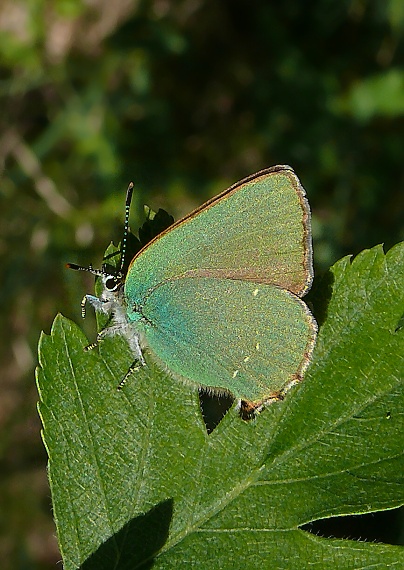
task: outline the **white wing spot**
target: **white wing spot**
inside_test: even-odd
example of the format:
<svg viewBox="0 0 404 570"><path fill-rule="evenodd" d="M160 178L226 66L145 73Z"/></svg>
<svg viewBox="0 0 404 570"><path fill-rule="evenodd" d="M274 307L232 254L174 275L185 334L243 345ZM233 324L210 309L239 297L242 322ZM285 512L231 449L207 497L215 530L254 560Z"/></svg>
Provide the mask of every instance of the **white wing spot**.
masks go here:
<svg viewBox="0 0 404 570"><path fill-rule="evenodd" d="M235 370L233 373L232 377L235 378L237 375L239 371L240 370Z"/></svg>
<svg viewBox="0 0 404 570"><path fill-rule="evenodd" d="M255 298L258 294L259 293L259 289L258 288L253 291L253 295Z"/></svg>
<svg viewBox="0 0 404 570"><path fill-rule="evenodd" d="M260 349L260 344L258 341L255 346L256 351L259 351Z"/></svg>

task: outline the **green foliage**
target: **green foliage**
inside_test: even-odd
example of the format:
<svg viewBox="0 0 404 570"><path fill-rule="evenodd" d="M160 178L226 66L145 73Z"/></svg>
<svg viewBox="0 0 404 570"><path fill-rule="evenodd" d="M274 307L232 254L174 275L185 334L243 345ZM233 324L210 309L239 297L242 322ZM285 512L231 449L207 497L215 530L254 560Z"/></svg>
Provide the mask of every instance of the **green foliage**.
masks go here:
<svg viewBox="0 0 404 570"><path fill-rule="evenodd" d="M362 252L352 262L344 257L330 271L331 298L318 309L322 325L311 365L301 386L292 389L284 401L270 406L253 422L242 422L233 406L211 435L207 435L196 392L173 380L150 361L119 393L114 389L132 361L129 351L123 339L105 339L99 352L83 353L87 340L77 326L60 315L56 318L50 336L41 336L38 381L41 401L39 407L44 427L44 439L49 455L49 471L58 536L66 570L123 568L289 568L350 569L377 566L404 565L404 549L387 545L321 538L298 528L319 518L389 509L404 503L403 420L404 334L398 325L404 311L404 242L384 254L381 246Z"/></svg>
<svg viewBox="0 0 404 570"><path fill-rule="evenodd" d="M353 86L349 93L346 94L338 107L339 110L353 115L360 121L365 122L374 117L381 116L387 116L394 117L404 115L404 72L397 69L393 69L386 72L367 79Z"/></svg>

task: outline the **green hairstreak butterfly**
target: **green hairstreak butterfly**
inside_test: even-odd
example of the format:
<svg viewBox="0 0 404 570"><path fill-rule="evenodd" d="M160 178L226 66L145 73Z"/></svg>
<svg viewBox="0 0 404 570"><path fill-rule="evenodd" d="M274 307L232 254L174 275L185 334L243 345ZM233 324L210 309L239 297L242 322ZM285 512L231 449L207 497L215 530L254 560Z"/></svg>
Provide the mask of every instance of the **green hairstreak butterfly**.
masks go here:
<svg viewBox="0 0 404 570"><path fill-rule="evenodd" d="M313 279L310 212L305 192L293 170L288 166L275 166L252 175L235 184L159 234L135 255L125 272L129 211L133 185L129 185L126 201L126 215L120 269L115 272L104 267L100 270L69 264L70 268L88 271L102 278L103 290L101 296L86 295L83 300L110 317L113 323L98 334L97 341L110 334L124 334L133 354L134 362L119 386L123 386L129 374L146 364L143 355L144 348L175 377L214 392L228 391L241 402L241 416L250 417L274 399L281 399L289 388L300 381L311 358L317 331L316 322L302 298L309 290Z"/></svg>

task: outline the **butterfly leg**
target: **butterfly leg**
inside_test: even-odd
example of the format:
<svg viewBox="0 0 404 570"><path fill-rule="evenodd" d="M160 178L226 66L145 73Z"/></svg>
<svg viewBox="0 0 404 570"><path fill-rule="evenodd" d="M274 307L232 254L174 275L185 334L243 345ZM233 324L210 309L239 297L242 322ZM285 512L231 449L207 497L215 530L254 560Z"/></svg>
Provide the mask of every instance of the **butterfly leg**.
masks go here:
<svg viewBox="0 0 404 570"><path fill-rule="evenodd" d="M119 328L121 327L115 326L107 326L97 334L96 341L84 347L85 352L92 350L98 346L100 341L102 341L105 337L105 336L117 334L119 333ZM88 296L87 294L83 299L82 304L82 313L83 319L85 316L85 303ZM93 298L100 303L104 302L95 297ZM107 314L107 311L102 311ZM111 320L109 319L108 323Z"/></svg>
<svg viewBox="0 0 404 570"><path fill-rule="evenodd" d="M134 373L139 371L145 364L144 360L143 363L139 360L135 360L130 366L128 370L123 378L120 382L117 387L117 391L121 391L122 389L125 385L129 377Z"/></svg>
<svg viewBox="0 0 404 570"><path fill-rule="evenodd" d="M131 349L134 354L135 358L134 362L132 363L127 372L117 387L118 391L122 389L126 383L129 377L135 372L140 371L141 367L146 366L146 363L143 356L142 351L140 344L139 336L132 331L132 334L125 335Z"/></svg>
<svg viewBox="0 0 404 570"><path fill-rule="evenodd" d="M114 331L110 331L110 329L118 328L111 326L113 327L108 327L100 331L97 335L96 341L84 347L84 351L87 352L96 348L99 344L106 336L116 334L119 332L118 330Z"/></svg>
<svg viewBox="0 0 404 570"><path fill-rule="evenodd" d="M105 313L109 312L107 305L109 301L89 294L85 294L81 302L81 309L82 317L85 318L86 312L86 302L90 303L93 307L95 311Z"/></svg>
<svg viewBox="0 0 404 570"><path fill-rule="evenodd" d="M130 347L135 357L135 360L139 361L142 366L146 365L140 344L140 340L138 335L132 328L129 324L125 332L127 333L125 336Z"/></svg>
<svg viewBox="0 0 404 570"><path fill-rule="evenodd" d="M81 302L81 314L84 319L86 315L86 303L88 302L94 307L95 311L100 312L107 314L109 313L108 309L106 305L109 302L101 298L96 297L92 295L86 294L83 298ZM98 346L99 341L101 339L99 334L96 341L84 347L85 352L92 350Z"/></svg>

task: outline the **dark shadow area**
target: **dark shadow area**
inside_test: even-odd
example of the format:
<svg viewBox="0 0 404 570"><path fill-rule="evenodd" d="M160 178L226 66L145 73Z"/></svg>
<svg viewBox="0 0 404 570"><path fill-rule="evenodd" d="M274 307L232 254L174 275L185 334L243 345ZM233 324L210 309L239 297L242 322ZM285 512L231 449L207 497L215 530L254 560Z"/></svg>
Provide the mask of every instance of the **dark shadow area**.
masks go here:
<svg viewBox="0 0 404 570"><path fill-rule="evenodd" d="M142 226L139 229L139 239L141 247L143 247L168 228L174 223L174 218L167 212L163 209L160 208L155 214L151 209L148 208L146 214L146 219Z"/></svg>
<svg viewBox="0 0 404 570"><path fill-rule="evenodd" d="M209 434L215 429L233 404L234 398L229 394L212 395L201 389L200 388L199 395L200 405L204 422L208 433Z"/></svg>
<svg viewBox="0 0 404 570"><path fill-rule="evenodd" d="M395 331L396 333L402 331L404 328L404 314L399 318Z"/></svg>
<svg viewBox="0 0 404 570"><path fill-rule="evenodd" d="M304 299L312 312L316 320L319 327L320 328L327 318L328 306L333 292L334 276L330 270L316 277L313 282L312 288Z"/></svg>
<svg viewBox="0 0 404 570"><path fill-rule="evenodd" d="M124 276L126 275L130 264L135 255L152 240L171 226L174 222L174 218L164 210L160 209L155 213L148 207L145 213L146 219L138 229L139 238L129 231L126 237L126 254L122 271ZM121 253L120 249L111 253L106 252L103 261L103 269L112 275L116 274L117 270L121 261ZM119 239L121 244L124 236L120 234Z"/></svg>
<svg viewBox="0 0 404 570"><path fill-rule="evenodd" d="M329 538L335 538L357 540L371 542L376 542L393 545L404 545L404 507L400 508L361 515L356 515L336 517L316 521L303 526L301 529L322 537Z"/></svg>
<svg viewBox="0 0 404 570"><path fill-rule="evenodd" d="M164 545L168 537L173 511L173 500L169 499L160 503L145 514L134 518L106 541L82 564L81 570L117 570L146 570L152 568L154 564L154 557Z"/></svg>

